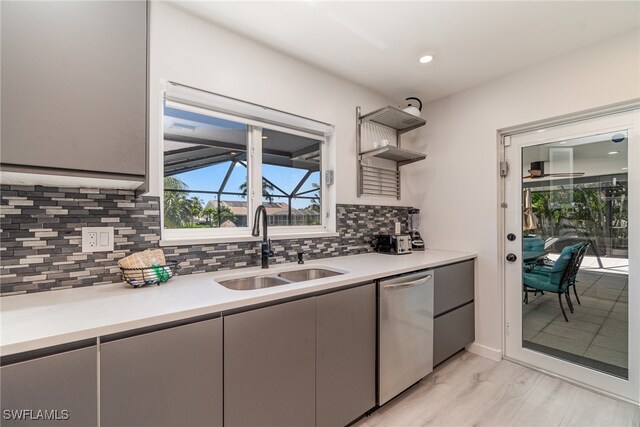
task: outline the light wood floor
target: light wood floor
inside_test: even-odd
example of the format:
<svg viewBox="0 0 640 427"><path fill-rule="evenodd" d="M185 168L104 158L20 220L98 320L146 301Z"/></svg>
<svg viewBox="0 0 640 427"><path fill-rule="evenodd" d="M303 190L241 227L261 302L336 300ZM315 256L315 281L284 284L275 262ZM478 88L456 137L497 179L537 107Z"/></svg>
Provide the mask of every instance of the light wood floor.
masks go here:
<svg viewBox="0 0 640 427"><path fill-rule="evenodd" d="M467 352L462 352L440 366L420 383L388 403L369 416L356 423L356 427L456 426L583 426L613 427L618 426L640 426L640 407L600 395L519 365L504 360L498 363Z"/></svg>

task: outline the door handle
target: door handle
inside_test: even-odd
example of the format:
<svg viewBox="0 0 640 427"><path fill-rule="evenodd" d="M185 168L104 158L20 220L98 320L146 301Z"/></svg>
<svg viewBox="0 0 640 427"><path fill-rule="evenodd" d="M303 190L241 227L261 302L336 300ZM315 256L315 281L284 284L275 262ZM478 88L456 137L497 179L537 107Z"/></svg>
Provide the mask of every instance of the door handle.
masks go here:
<svg viewBox="0 0 640 427"><path fill-rule="evenodd" d="M392 284L386 285L383 286L383 289L387 290L391 290L410 287L419 285L427 283L432 277L432 275L428 275L423 278L414 281L396 284Z"/></svg>
<svg viewBox="0 0 640 427"><path fill-rule="evenodd" d="M513 262L517 260L517 256L515 254L511 253L510 253L506 256L506 260L510 262Z"/></svg>

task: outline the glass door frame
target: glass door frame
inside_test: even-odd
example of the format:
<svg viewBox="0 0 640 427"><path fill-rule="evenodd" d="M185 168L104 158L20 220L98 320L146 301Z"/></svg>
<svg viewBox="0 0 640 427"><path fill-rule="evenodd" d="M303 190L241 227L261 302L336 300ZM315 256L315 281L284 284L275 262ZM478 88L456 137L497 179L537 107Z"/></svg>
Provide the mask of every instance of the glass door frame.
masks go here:
<svg viewBox="0 0 640 427"><path fill-rule="evenodd" d="M511 169L506 178L501 178L501 199L503 208L500 214L499 253L502 281L504 328L502 349L504 358L529 366L577 384L636 404L640 404L640 220L640 180L640 111L636 103L636 109L588 118L581 120L566 120L564 124L553 121L541 123L517 130L499 132L501 159L507 161ZM522 148L544 144L627 128L628 137L629 253L629 290L628 323L629 376L628 380L623 379L522 347L522 214L521 210L522 196L521 162ZM504 259L509 252L517 256L517 262L508 262ZM515 241L507 241L507 233L514 233L517 237Z"/></svg>

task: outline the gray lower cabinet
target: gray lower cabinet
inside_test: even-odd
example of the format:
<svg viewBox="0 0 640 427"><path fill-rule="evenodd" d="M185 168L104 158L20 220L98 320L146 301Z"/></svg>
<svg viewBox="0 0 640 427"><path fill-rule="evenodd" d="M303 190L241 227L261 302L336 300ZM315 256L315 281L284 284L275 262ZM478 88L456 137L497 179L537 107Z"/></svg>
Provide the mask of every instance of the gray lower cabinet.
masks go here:
<svg viewBox="0 0 640 427"><path fill-rule="evenodd" d="M224 317L224 423L225 427L248 426L306 427L315 425L315 350L316 302L314 298L300 300L231 315Z"/></svg>
<svg viewBox="0 0 640 427"><path fill-rule="evenodd" d="M376 292L374 283L317 297L316 315L317 319L316 334L316 425L321 427L332 426L345 426L375 406L376 334Z"/></svg>
<svg viewBox="0 0 640 427"><path fill-rule="evenodd" d="M223 337L222 318L217 318L156 331L102 343L100 349L100 415L102 427L119 426L182 426L222 426Z"/></svg>
<svg viewBox="0 0 640 427"><path fill-rule="evenodd" d="M2 426L75 426L84 427L97 425L97 356L96 345L7 365L0 367L2 407Z"/></svg>
<svg viewBox="0 0 640 427"><path fill-rule="evenodd" d="M376 308L375 285L368 284L344 290L231 315L224 317L224 418L226 427L249 426L293 426L297 427L318 426L345 426L375 406Z"/></svg>
<svg viewBox="0 0 640 427"><path fill-rule="evenodd" d="M442 362L475 340L474 304L474 259L454 264L436 268L434 272L434 341L433 362L434 366Z"/></svg>
<svg viewBox="0 0 640 427"><path fill-rule="evenodd" d="M474 320L474 303L470 302L464 306L435 318L434 321L434 365L437 365L466 346L474 341L475 337L474 329L475 325Z"/></svg>

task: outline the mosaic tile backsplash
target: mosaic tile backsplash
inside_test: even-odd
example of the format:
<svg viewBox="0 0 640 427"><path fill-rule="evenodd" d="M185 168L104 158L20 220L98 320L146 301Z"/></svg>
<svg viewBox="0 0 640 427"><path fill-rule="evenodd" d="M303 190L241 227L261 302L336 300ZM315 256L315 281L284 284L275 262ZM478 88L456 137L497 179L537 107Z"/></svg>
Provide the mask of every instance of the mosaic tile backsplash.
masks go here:
<svg viewBox="0 0 640 427"><path fill-rule="evenodd" d="M159 247L160 233L159 197L136 197L132 191L119 190L2 185L0 197L0 292L1 296L121 282L117 260L134 252ZM374 234L394 232L394 222L399 221L406 227L408 208L404 207L352 205L337 205L337 227L339 237L279 240L272 243L275 254L270 263L296 262L298 251L304 251L306 260L372 252L371 239ZM260 265L260 242L243 242L162 247L168 259L181 261L180 275ZM81 228L87 226L114 226L114 252L81 253Z"/></svg>

